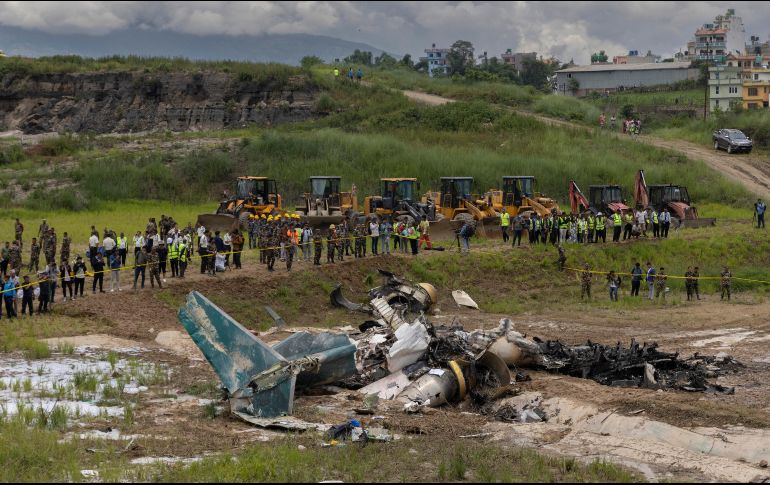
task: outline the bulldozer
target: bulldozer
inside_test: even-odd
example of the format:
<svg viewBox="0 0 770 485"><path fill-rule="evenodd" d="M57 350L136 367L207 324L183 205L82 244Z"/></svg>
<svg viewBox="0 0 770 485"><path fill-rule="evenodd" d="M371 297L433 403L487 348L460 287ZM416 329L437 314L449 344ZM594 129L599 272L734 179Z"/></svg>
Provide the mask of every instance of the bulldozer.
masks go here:
<svg viewBox="0 0 770 485"><path fill-rule="evenodd" d="M278 194L276 180L265 177L243 176L237 178L235 195L230 195L226 190L215 214L202 214L198 216L197 222L210 230L228 231L237 228L244 228L247 224L250 215L272 215L280 212L282 205L281 195Z"/></svg>
<svg viewBox="0 0 770 485"><path fill-rule="evenodd" d="M428 192L423 198L436 201L437 221L431 229L431 235L436 239L454 239L457 230L467 221L476 221L476 233L481 236L488 237L501 234L499 230L500 222L499 215L489 202L472 193L474 179L470 177L441 177L441 192Z"/></svg>
<svg viewBox="0 0 770 485"><path fill-rule="evenodd" d="M341 176L310 176L310 191L303 195L304 205L297 207L295 212L301 216L304 222L308 223L312 228L325 227L331 224L338 224L348 217L354 218L358 216L358 202L351 192L340 192Z"/></svg>
<svg viewBox="0 0 770 485"><path fill-rule="evenodd" d="M558 211L559 207L555 200L544 196L544 195L535 191L535 178L532 176L503 176L503 182L502 189L494 189L487 192L486 197L488 203L497 212L501 212L503 207L511 217L521 214L525 214L529 212L537 212L540 217L548 217L553 209Z"/></svg>
<svg viewBox="0 0 770 485"><path fill-rule="evenodd" d="M601 211L606 217L612 214L619 210L624 214L632 209L625 204L623 196L623 189L618 185L593 185L589 186L589 198L586 198L575 182L571 180L569 190L569 194L572 212L577 213L581 206L595 214Z"/></svg>
<svg viewBox="0 0 770 485"><path fill-rule="evenodd" d="M412 222L419 222L424 215L431 222L436 220L436 206L432 200L423 198L418 201L417 194L420 189L420 185L416 178L381 178L380 183L381 190L378 196L367 196L364 201L364 215L368 218L374 215L381 216L389 216L395 218L405 218Z"/></svg>
<svg viewBox="0 0 770 485"><path fill-rule="evenodd" d="M697 210L692 204L686 187L672 184L662 185L647 185L643 170L638 170L636 177L634 191L635 204L641 208L653 207L658 213L667 207L672 215L672 224L673 228L684 227L693 228L697 227L712 226L716 224L716 218L703 218L699 217Z"/></svg>

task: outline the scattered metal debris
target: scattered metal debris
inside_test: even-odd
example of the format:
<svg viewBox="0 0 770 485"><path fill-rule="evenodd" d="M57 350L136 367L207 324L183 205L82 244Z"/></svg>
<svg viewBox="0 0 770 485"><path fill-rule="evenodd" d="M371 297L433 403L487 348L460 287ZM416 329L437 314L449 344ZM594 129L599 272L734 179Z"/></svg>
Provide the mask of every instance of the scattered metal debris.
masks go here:
<svg viewBox="0 0 770 485"><path fill-rule="evenodd" d="M494 330L468 332L461 327L434 327L424 313L438 300L435 289L426 283L414 284L385 271L379 271L387 279L385 284L369 291L369 304L356 304L345 299L339 285L330 296L334 305L370 314L373 318L359 326L359 333L349 326L350 336L341 334L300 332L270 347L198 293L192 291L179 314L180 320L222 380L232 412L241 418L258 426L300 431L320 427L315 424L276 416L291 415L295 388L311 388L328 384L361 391L366 405L354 408L357 414L373 415L380 399L399 401L407 413L426 412L430 408L467 401L473 410L502 421L528 423L548 420L540 401L532 401L522 394L516 382L531 379L518 369L529 368L594 380L603 385L720 393L733 393L734 389L711 383L707 380L739 369L743 366L724 353L714 357L696 355L688 359L658 350L656 343L607 346L590 342L575 346L527 337L515 331L510 320L504 318ZM479 308L465 292L458 290L451 293L458 305ZM343 431L345 436L361 427L347 423ZM280 326L282 320L271 308L265 307ZM339 442L340 435L328 436L329 443Z"/></svg>
<svg viewBox="0 0 770 485"><path fill-rule="evenodd" d="M426 312L437 302L437 291L430 283L413 283L399 277L392 273L382 270L377 270L386 280L386 284L369 290L370 304L355 304L343 296L341 285L337 285L330 295L330 299L333 306L345 308L353 311L373 314L376 310L374 300L383 301L392 307L398 314L402 316L408 312L415 314Z"/></svg>
<svg viewBox="0 0 770 485"><path fill-rule="evenodd" d="M465 291L461 290L453 290L452 295L454 300L457 305L475 309L479 309L478 305Z"/></svg>

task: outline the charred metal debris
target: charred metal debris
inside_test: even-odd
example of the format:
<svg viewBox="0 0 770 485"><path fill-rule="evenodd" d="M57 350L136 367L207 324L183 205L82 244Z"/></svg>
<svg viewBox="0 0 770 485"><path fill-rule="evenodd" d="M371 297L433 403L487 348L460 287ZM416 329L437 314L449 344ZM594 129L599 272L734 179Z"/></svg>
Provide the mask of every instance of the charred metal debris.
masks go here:
<svg viewBox="0 0 770 485"><path fill-rule="evenodd" d="M380 271L386 283L369 291L369 303L354 303L343 297L340 285L330 293L331 304L369 315L357 330L348 334L298 332L271 347L197 292L191 292L179 313L179 319L221 379L232 413L258 426L297 430L309 429L309 424L296 421L291 417L295 391L331 384L362 393L368 399L398 401L406 413L418 412L424 408L464 402L470 409L505 421L532 422L548 419L538 402L517 401L518 383L531 379L522 369L539 370L593 380L603 385L731 394L735 390L709 381L718 377L739 371L743 366L726 354L680 358L678 354L659 351L657 343L608 346L591 342L575 346L528 337L515 331L510 320L504 318L496 329L467 331L461 327L434 326L427 316L437 301L437 292L431 284L416 284L385 271ZM273 319L283 322L273 311Z"/></svg>

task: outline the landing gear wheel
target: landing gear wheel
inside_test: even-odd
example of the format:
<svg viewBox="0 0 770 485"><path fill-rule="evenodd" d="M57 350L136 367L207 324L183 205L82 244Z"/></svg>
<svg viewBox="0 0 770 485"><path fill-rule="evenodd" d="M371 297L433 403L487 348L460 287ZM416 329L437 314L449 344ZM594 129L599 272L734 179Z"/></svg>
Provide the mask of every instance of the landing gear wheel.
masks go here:
<svg viewBox="0 0 770 485"><path fill-rule="evenodd" d="M715 141L714 144L714 149L717 150L719 149L719 146L718 141Z"/></svg>
<svg viewBox="0 0 770 485"><path fill-rule="evenodd" d="M727 153L730 154L734 153L733 152L732 146L730 145L728 145L727 149Z"/></svg>

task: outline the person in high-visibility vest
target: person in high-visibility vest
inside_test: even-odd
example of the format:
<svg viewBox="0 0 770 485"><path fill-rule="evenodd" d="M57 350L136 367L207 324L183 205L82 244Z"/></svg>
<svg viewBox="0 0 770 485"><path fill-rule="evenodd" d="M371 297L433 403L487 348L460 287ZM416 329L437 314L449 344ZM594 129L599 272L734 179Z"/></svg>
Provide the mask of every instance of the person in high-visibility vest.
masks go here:
<svg viewBox="0 0 770 485"><path fill-rule="evenodd" d="M334 77L336 81L337 79L338 81L340 72L338 67L335 67L333 71Z"/></svg>
<svg viewBox="0 0 770 485"><path fill-rule="evenodd" d="M623 230L623 240L631 239L633 225L634 221L634 217L630 209L626 214L623 215L623 221L624 225Z"/></svg>
<svg viewBox="0 0 770 485"><path fill-rule="evenodd" d="M595 221L595 238L594 242L599 242L599 239L602 239L602 242L606 242L606 233L605 218L602 212L598 212Z"/></svg>
<svg viewBox="0 0 770 485"><path fill-rule="evenodd" d="M617 210L612 216L613 230L613 242L619 242L622 230L623 219L622 218L621 211Z"/></svg>
<svg viewBox="0 0 770 485"><path fill-rule="evenodd" d="M178 270L178 274L180 278L184 278L185 271L187 266L189 252L188 254L188 247L183 240L182 242L178 242L179 266Z"/></svg>
<svg viewBox="0 0 770 485"><path fill-rule="evenodd" d="M510 214L508 214L505 208L502 208L500 216L500 220L503 242L507 242L509 238L508 231L510 224Z"/></svg>
<svg viewBox="0 0 770 485"><path fill-rule="evenodd" d="M169 246L168 253L168 257L170 262L171 270L171 277L174 278L178 276L179 272L179 258L180 254L179 249L179 241L177 238L176 242L172 242Z"/></svg>
<svg viewBox="0 0 770 485"><path fill-rule="evenodd" d="M660 227L659 223L658 214L655 210L654 207L651 211L650 217L653 227L653 234L654 238L658 238L660 235Z"/></svg>
<svg viewBox="0 0 770 485"><path fill-rule="evenodd" d="M564 244L562 243L566 242L567 232L569 228L569 219L563 211L558 218L559 236L559 243Z"/></svg>

